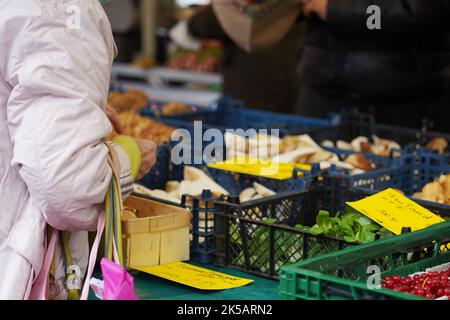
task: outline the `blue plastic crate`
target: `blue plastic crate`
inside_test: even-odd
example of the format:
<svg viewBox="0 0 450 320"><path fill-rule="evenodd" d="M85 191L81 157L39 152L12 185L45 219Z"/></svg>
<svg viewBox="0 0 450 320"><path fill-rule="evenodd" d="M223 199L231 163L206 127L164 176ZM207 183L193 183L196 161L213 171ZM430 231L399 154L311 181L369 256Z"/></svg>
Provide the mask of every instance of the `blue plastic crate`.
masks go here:
<svg viewBox="0 0 450 320"><path fill-rule="evenodd" d="M332 125L332 119L324 119L304 117L296 115L290 115L245 108L242 101L234 100L228 97L224 97L212 105L210 109L196 112L191 114L175 116L168 118L160 118L164 121L169 120L177 120L185 122L192 125L194 121L201 121L205 129L216 128L224 132L226 129L241 129L245 130L252 129L267 129L265 130L279 129L281 135L299 131L299 130L320 127L324 127Z"/></svg>
<svg viewBox="0 0 450 320"><path fill-rule="evenodd" d="M406 195L410 196L416 192L420 192L426 184L433 181L441 175L450 173L450 162L448 156L438 155L436 152L423 148L417 150L407 149L403 155L396 159L396 163L393 167L378 170L360 175L356 177L352 180L352 186L362 189L367 190L381 191L387 188L395 188L403 191Z"/></svg>

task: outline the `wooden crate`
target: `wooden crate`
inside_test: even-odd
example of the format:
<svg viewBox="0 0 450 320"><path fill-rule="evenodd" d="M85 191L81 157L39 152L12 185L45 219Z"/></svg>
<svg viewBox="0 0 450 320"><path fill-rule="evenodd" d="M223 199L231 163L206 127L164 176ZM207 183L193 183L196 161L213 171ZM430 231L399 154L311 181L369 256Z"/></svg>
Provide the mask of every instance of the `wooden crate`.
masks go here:
<svg viewBox="0 0 450 320"><path fill-rule="evenodd" d="M135 212L137 219L124 221L122 223L122 228L124 241L123 244L125 263L127 267L146 267L180 261L184 261L189 260L191 213L189 209L179 207L140 197L132 196L124 202L124 207L131 209Z"/></svg>

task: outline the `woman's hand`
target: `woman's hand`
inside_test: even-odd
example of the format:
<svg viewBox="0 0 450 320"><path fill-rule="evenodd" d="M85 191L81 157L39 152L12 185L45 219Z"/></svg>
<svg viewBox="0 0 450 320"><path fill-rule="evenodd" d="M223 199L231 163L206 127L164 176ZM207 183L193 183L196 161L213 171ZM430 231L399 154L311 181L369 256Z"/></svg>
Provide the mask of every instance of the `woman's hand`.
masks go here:
<svg viewBox="0 0 450 320"><path fill-rule="evenodd" d="M135 140L139 147L141 154L141 166L138 173L137 180L142 179L152 168L156 163L157 159L156 158L156 154L157 146L152 140L138 139L136 138Z"/></svg>
<svg viewBox="0 0 450 320"><path fill-rule="evenodd" d="M141 156L141 166L138 172L137 176L137 180L142 179L152 168L156 163L156 154L157 146L152 140L148 140L135 138L135 140L140 150ZM117 112L114 108L109 105L106 106L105 112L108 118L111 122L115 130L119 135L123 133L123 128L122 128L119 116Z"/></svg>
<svg viewBox="0 0 450 320"><path fill-rule="evenodd" d="M113 126L114 130L118 133L116 134L122 134L123 132L123 128L122 128L119 116L117 112L112 106L108 105L107 105L105 109L105 112L108 118Z"/></svg>
<svg viewBox="0 0 450 320"><path fill-rule="evenodd" d="M316 14L321 20L326 21L327 19L327 15L328 1L330 0L301 0L303 13L306 17L311 17L312 14Z"/></svg>

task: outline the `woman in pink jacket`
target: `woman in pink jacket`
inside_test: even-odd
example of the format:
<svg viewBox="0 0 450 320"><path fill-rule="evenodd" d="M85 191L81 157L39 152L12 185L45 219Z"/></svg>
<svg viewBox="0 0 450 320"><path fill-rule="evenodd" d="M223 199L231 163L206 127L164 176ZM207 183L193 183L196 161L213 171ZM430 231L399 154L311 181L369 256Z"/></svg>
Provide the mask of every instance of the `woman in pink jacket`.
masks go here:
<svg viewBox="0 0 450 320"><path fill-rule="evenodd" d="M84 272L86 268L88 253L87 230L95 230L107 187L112 176L112 171L107 162L108 148L102 141L111 131L111 124L103 109L106 104L112 64L116 51L109 23L101 5L97 0L5 0L0 2L0 224L0 299L27 299L33 282L40 271L44 256L47 224L58 230L71 231L69 243L71 254L75 264ZM111 145L120 158L122 190L125 196L132 190L132 179L144 175L155 163L155 145L149 141L136 141L127 137L121 137L120 143ZM67 293L64 288L65 273L62 252L58 249L55 256L56 299L66 299Z"/></svg>

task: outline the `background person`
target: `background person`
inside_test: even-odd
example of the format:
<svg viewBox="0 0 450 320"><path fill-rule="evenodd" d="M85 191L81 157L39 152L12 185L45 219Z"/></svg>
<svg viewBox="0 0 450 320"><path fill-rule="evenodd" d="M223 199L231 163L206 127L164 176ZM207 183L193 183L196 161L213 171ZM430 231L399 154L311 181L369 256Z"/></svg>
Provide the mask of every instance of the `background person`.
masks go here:
<svg viewBox="0 0 450 320"><path fill-rule="evenodd" d="M221 70L224 78L223 89L224 94L243 101L247 107L282 113L292 113L297 96L299 83L295 68L297 61L300 46L299 39L302 34L302 28L298 23L293 24L286 36L269 48L249 53L233 41L222 26L212 5L201 8L187 23L188 32L196 39L218 39L223 41L225 45L221 65Z"/></svg>
<svg viewBox="0 0 450 320"><path fill-rule="evenodd" d="M372 112L378 121L402 126L421 127L423 118L430 118L434 123L437 130L449 131L450 101L450 47L449 43L450 29L450 1L446 0L305 0L300 2L307 20L307 27L300 67L302 86L296 110L301 115L324 117L331 111L338 111L343 107L358 107L362 110ZM377 5L381 10L381 30L371 30L367 29L367 20L370 15L366 11L370 5Z"/></svg>

